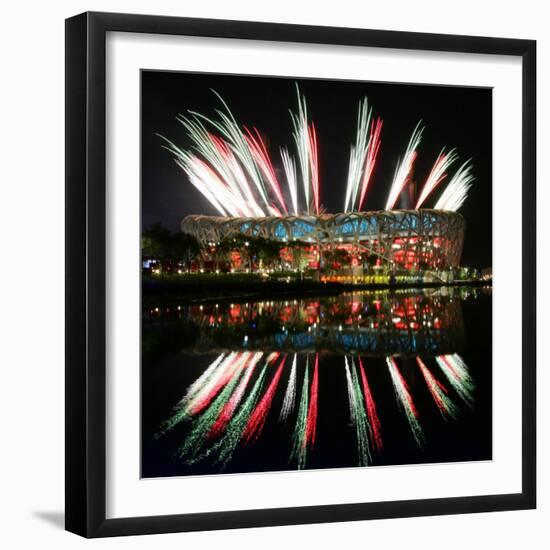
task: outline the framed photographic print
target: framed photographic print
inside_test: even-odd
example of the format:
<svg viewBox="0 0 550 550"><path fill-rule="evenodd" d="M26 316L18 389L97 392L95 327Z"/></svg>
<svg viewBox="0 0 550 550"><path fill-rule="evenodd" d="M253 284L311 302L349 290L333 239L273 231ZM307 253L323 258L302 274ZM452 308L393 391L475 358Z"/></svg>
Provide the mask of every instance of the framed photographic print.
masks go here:
<svg viewBox="0 0 550 550"><path fill-rule="evenodd" d="M66 315L66 529L92 537L535 508L535 42L523 40L85 12L66 21L66 244L67 248Z"/></svg>

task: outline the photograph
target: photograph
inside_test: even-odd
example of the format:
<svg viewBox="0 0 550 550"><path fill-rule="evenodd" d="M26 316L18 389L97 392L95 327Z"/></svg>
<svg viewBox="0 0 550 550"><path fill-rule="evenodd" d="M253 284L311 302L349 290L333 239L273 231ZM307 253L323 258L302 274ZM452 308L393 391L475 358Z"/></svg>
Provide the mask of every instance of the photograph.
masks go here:
<svg viewBox="0 0 550 550"><path fill-rule="evenodd" d="M492 317L493 199L493 89L480 87L150 70L140 70L141 231L141 367L141 478L156 478L488 461L493 459L493 321Z"/></svg>

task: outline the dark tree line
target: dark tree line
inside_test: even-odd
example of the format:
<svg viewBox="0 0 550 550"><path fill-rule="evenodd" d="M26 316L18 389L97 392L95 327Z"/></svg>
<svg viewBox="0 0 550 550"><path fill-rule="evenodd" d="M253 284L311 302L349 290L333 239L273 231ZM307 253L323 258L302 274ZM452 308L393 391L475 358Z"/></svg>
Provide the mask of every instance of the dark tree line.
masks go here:
<svg viewBox="0 0 550 550"><path fill-rule="evenodd" d="M156 223L143 231L141 241L142 251L141 255L161 260L171 260L182 261L188 264L200 254L200 247L198 242L195 237L186 233L178 232L172 233L160 224Z"/></svg>

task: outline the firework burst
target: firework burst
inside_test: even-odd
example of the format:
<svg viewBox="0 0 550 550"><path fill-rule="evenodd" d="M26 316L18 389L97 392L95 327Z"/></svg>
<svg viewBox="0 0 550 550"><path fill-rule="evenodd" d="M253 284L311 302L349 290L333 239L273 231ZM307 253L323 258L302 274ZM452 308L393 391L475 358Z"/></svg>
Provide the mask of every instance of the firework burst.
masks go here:
<svg viewBox="0 0 550 550"><path fill-rule="evenodd" d="M379 117L375 122L372 115L373 109L368 107L368 101L365 97L358 108L357 131L355 144L351 147L345 201L344 211L361 210L363 205L374 168L380 146L380 135L383 123Z"/></svg>
<svg viewBox="0 0 550 550"><path fill-rule="evenodd" d="M398 160L392 184L388 196L385 209L389 210L393 209L401 193L406 185L410 180L411 175L414 163L418 153L417 150L421 142L424 129L421 125L421 121L419 121L414 129L408 144L403 158Z"/></svg>
<svg viewBox="0 0 550 550"><path fill-rule="evenodd" d="M310 118L306 101L296 85L297 109L289 111L294 151L284 146L280 148L281 170L277 169L268 147L267 141L256 127L240 126L227 104L219 94L214 91L221 105L212 118L193 111L177 117L191 141L191 146L184 151L172 141L162 136L165 148L172 154L177 165L183 170L192 186L197 189L220 215L234 217L256 217L310 214L319 215L322 210L320 181L318 136L315 123ZM373 110L365 97L358 106L356 137L350 152L344 206L346 212L359 211L364 208L381 145L382 119L373 116ZM424 130L420 120L414 129L403 156L398 161L385 206L387 210L394 209L401 194L410 180ZM473 179L471 163L467 161L457 171L435 205L435 209L458 210L466 198ZM448 169L458 158L453 148L448 152L442 149L426 179L415 208L420 208L446 177Z"/></svg>
<svg viewBox="0 0 550 550"><path fill-rule="evenodd" d="M475 178L471 173L472 169L471 160L468 160L461 165L445 189L435 206L435 209L447 210L452 211L457 211L462 205L466 199L471 185Z"/></svg>
<svg viewBox="0 0 550 550"><path fill-rule="evenodd" d="M416 204L415 208L419 209L428 197L435 189L447 176L447 169L457 160L458 156L454 151L454 149L445 154L444 148L438 156L430 173L423 187Z"/></svg>

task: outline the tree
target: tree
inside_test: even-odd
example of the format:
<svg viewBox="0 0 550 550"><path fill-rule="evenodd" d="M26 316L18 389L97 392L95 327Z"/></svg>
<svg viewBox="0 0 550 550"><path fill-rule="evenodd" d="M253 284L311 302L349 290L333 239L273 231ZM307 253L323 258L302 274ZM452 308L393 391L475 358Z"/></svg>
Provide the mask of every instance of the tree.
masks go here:
<svg viewBox="0 0 550 550"><path fill-rule="evenodd" d="M190 271L190 265L193 259L195 259L200 253L200 246L196 238L189 234L181 232L176 232L171 237L170 254L173 258L184 262L186 266L187 271Z"/></svg>
<svg viewBox="0 0 550 550"><path fill-rule="evenodd" d="M258 254L261 261L271 266L280 259L280 252L282 247L281 243L274 241L261 238L257 241Z"/></svg>
<svg viewBox="0 0 550 550"><path fill-rule="evenodd" d="M303 278L303 272L305 268L308 264L309 259L307 253L307 245L299 241L294 241L289 243L289 247L292 251L293 259L294 263L297 267L300 273L300 277Z"/></svg>
<svg viewBox="0 0 550 550"><path fill-rule="evenodd" d="M172 236L169 230L164 227L159 223L155 223L142 232L142 252L144 256L148 256L160 259L166 258L170 256L170 248Z"/></svg>

